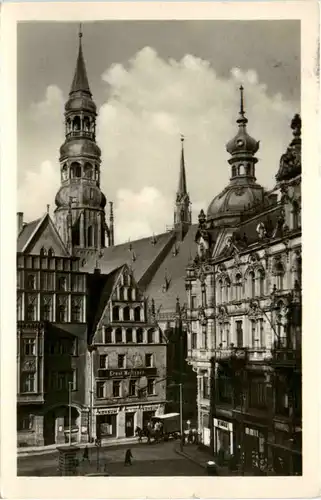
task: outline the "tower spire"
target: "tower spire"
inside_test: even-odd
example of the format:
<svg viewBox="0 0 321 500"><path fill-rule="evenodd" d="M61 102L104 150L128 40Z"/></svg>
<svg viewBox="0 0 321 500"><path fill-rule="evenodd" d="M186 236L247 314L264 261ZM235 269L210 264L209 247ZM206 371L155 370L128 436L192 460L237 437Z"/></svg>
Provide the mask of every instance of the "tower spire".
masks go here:
<svg viewBox="0 0 321 500"><path fill-rule="evenodd" d="M178 195L182 196L187 194L186 183L185 161L184 154L184 139L185 141L184 135L181 135L181 151L180 170L179 179L177 195Z"/></svg>
<svg viewBox="0 0 321 500"><path fill-rule="evenodd" d="M239 87L240 93L240 106L239 117L236 122L242 126L246 125L248 122L247 118L245 117L244 102L244 89L242 85Z"/></svg>
<svg viewBox="0 0 321 500"><path fill-rule="evenodd" d="M82 48L82 39L83 35L82 28L82 24L79 24L79 34L78 32L79 39L79 45L77 62L73 80L70 92L71 93L80 91L88 93L91 95L87 74Z"/></svg>
<svg viewBox="0 0 321 500"><path fill-rule="evenodd" d="M183 239L186 233L191 222L190 201L189 196L187 191L186 174L185 166L184 147L184 143L185 139L182 134L180 138L181 142L181 148L180 169L179 176L178 189L176 195L176 203L174 215L174 223L176 230L178 230L181 239Z"/></svg>

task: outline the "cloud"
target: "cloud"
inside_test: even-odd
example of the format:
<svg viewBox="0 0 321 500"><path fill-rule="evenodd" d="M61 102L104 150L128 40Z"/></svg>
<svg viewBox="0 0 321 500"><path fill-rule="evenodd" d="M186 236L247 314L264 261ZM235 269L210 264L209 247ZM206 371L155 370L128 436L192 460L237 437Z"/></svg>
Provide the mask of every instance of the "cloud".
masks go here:
<svg viewBox="0 0 321 500"><path fill-rule="evenodd" d="M232 67L227 78L220 77L208 61L187 54L180 60L162 59L152 47L146 47L124 64L114 64L107 68L101 77L108 90L108 99L100 106L97 127L97 141L102 150L102 188L108 200L115 202L115 233L118 242L137 238L162 231L173 222L175 195L178 181L180 150L180 133L185 135L185 154L188 188L193 206L193 218L196 222L200 207L206 209L212 198L220 192L228 182L230 171L225 145L237 132L236 121L239 109L239 85L243 83L246 114L249 121L247 130L255 139L260 140L259 161L256 167L257 181L267 187L273 187L280 157L291 139L290 121L295 112L299 111L299 103L286 101L280 93L270 97L266 83L260 81L255 68L242 69ZM52 85L47 88L44 100L33 105L31 110L37 129L41 129L43 140L51 154L42 158L50 158L50 168L41 167L31 179L27 174L20 189L24 199L18 200L26 213L39 213L47 203L53 203L57 187L59 167L56 157L60 145L63 117L63 93L57 86ZM46 186L41 195L40 202L30 196L36 186Z"/></svg>
<svg viewBox="0 0 321 500"><path fill-rule="evenodd" d="M40 166L36 172L30 171L26 172L24 179L18 191L18 210L24 212L24 220L29 221L41 217L46 211L46 205L50 203L51 213L52 214L54 208L53 201L58 190L60 180L59 171L50 161L46 160Z"/></svg>

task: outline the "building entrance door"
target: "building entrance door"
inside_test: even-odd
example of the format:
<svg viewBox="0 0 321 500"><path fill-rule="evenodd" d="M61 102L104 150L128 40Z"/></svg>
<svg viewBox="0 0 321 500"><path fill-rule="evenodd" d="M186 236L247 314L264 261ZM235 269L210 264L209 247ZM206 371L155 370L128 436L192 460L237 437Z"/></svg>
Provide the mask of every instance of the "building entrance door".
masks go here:
<svg viewBox="0 0 321 500"><path fill-rule="evenodd" d="M126 437L130 437L134 436L134 413L126 413L125 421L126 431Z"/></svg>

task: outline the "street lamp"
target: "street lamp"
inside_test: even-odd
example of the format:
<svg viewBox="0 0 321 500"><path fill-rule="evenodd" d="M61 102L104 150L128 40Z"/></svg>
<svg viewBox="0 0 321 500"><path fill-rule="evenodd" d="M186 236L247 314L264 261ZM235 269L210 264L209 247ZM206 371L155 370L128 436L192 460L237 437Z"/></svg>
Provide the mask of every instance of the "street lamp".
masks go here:
<svg viewBox="0 0 321 500"><path fill-rule="evenodd" d="M72 440L72 433L71 424L72 420L71 415L72 415L71 410L71 399L72 384L73 384L70 380L68 383L68 387L69 405L69 446L71 446Z"/></svg>
<svg viewBox="0 0 321 500"><path fill-rule="evenodd" d="M90 409L89 428L89 442L93 442L93 397L94 389L93 391L94 375L93 352L97 350L97 347L91 344L92 345L88 346L88 350L90 354L90 361L91 359L90 368L91 372L90 379Z"/></svg>

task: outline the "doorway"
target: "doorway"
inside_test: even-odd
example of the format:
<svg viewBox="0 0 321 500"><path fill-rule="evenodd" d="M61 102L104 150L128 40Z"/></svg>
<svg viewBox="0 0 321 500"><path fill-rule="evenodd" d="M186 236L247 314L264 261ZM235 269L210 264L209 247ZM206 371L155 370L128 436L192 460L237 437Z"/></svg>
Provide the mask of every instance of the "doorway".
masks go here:
<svg viewBox="0 0 321 500"><path fill-rule="evenodd" d="M126 429L125 428L126 436L126 437L130 437L134 436L134 413L126 413L125 421L125 425Z"/></svg>

